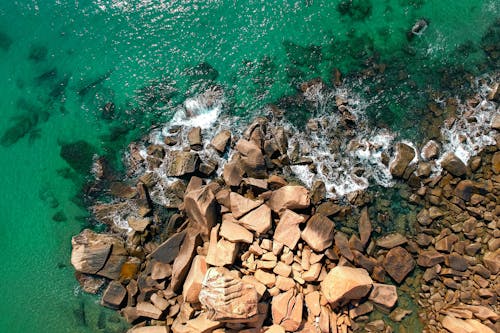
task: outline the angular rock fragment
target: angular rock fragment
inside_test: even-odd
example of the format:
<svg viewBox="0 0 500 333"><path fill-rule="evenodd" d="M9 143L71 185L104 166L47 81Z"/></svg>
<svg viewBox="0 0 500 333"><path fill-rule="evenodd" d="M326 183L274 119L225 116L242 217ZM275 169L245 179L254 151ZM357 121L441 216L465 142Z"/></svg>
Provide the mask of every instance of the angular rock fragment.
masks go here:
<svg viewBox="0 0 500 333"><path fill-rule="evenodd" d="M367 245L372 231L372 227L369 216L367 207L366 207L362 209L358 225L359 232L361 243L364 247Z"/></svg>
<svg viewBox="0 0 500 333"><path fill-rule="evenodd" d="M217 203L215 199L215 195L207 185L198 189L186 193L184 200L184 208L191 224L196 230L198 230L204 239L208 239L211 228L215 225L217 217Z"/></svg>
<svg viewBox="0 0 500 333"><path fill-rule="evenodd" d="M282 326L286 331L295 332L299 328L302 321L303 303L303 296L301 293L297 294L294 288L286 292L273 297L272 304L272 314L273 324Z"/></svg>
<svg viewBox="0 0 500 333"><path fill-rule="evenodd" d="M227 240L233 242L241 242L251 244L253 241L253 235L251 232L241 225L227 220L223 220L220 230L220 236L224 237Z"/></svg>
<svg viewBox="0 0 500 333"><path fill-rule="evenodd" d="M145 317L154 319L158 319L162 316L162 311L150 303L146 302L139 302L136 307L137 315L143 317Z"/></svg>
<svg viewBox="0 0 500 333"><path fill-rule="evenodd" d="M459 177L467 173L467 167L454 153L450 152L447 152L443 157L441 161L441 166L450 173L454 176Z"/></svg>
<svg viewBox="0 0 500 333"><path fill-rule="evenodd" d="M188 135L188 141L190 146L192 150L198 151L202 150L203 146L202 141L201 128L199 127L194 127L189 130Z"/></svg>
<svg viewBox="0 0 500 333"><path fill-rule="evenodd" d="M271 209L265 204L264 204L259 207L241 218L239 221L239 223L249 230L255 231L260 234L264 234L268 232L272 227Z"/></svg>
<svg viewBox="0 0 500 333"><path fill-rule="evenodd" d="M225 150L231 138L231 132L228 130L223 130L217 134L212 140L210 143L213 148L220 154L224 153Z"/></svg>
<svg viewBox="0 0 500 333"><path fill-rule="evenodd" d="M199 298L200 302L207 310L207 318L212 321L229 322L233 321L240 322L245 322L250 320L257 312L258 296L257 292L252 284L243 283L241 279L237 277L236 272L232 272L225 268L221 267L213 267L209 268L203 280Z"/></svg>
<svg viewBox="0 0 500 333"><path fill-rule="evenodd" d="M160 245L150 254L150 258L163 263L168 264L172 263L176 257L179 252L180 247L184 239L186 234L185 230L177 233L173 235Z"/></svg>
<svg viewBox="0 0 500 333"><path fill-rule="evenodd" d="M406 277L415 267L415 262L412 256L408 251L401 247L395 247L389 251L384 259L383 266L386 271L396 282L401 283Z"/></svg>
<svg viewBox="0 0 500 333"><path fill-rule="evenodd" d="M321 252L332 245L333 241L334 231L334 223L328 218L320 214L315 214L308 220L305 228L301 234L302 239L316 252Z"/></svg>
<svg viewBox="0 0 500 333"><path fill-rule="evenodd" d="M410 163L415 157L415 150L410 146L404 143L399 142L396 146L396 153L394 158L391 162L389 166L390 171L393 176L398 177L402 177L406 169Z"/></svg>
<svg viewBox="0 0 500 333"><path fill-rule="evenodd" d="M230 208L234 218L238 219L252 210L260 206L264 202L261 200L253 200L246 198L239 194L231 191L230 196Z"/></svg>
<svg viewBox="0 0 500 333"><path fill-rule="evenodd" d="M248 176L258 178L266 178L266 166L263 154L259 146L253 142L241 139L237 143L235 148L241 155L241 164L242 168Z"/></svg>
<svg viewBox="0 0 500 333"><path fill-rule="evenodd" d="M327 301L335 307L336 306L345 304L352 300L357 300L366 296L372 288L373 282L366 270L359 268L355 268L343 266L337 266L330 270L330 271L320 285L321 286L321 290Z"/></svg>
<svg viewBox="0 0 500 333"><path fill-rule="evenodd" d="M267 204L273 211L278 212L281 210L288 209L294 210L295 209L303 209L309 207L310 203L309 192L307 189L302 186L295 186L287 185L273 192Z"/></svg>
<svg viewBox="0 0 500 333"><path fill-rule="evenodd" d="M196 171L199 161L198 155L194 153L181 151L168 151L165 158L167 162L164 164L165 170L165 174L168 176L180 177L181 176L193 173Z"/></svg>
<svg viewBox="0 0 500 333"><path fill-rule="evenodd" d="M274 232L274 240L283 244L292 250L294 250L301 236L301 231L299 227L300 223L305 221L304 217L290 210L286 209L281 215L280 220Z"/></svg>
<svg viewBox="0 0 500 333"><path fill-rule="evenodd" d="M391 249L397 246L402 245L408 242L407 238L402 235L398 233L393 233L384 236L378 239L377 238L376 244L377 246L388 249Z"/></svg>
<svg viewBox="0 0 500 333"><path fill-rule="evenodd" d="M199 234L196 230L188 229L185 237L178 254L173 263L172 268L171 286L173 291L177 291L181 288L187 274L190 268L192 260L194 256L196 251L196 247L201 244L201 240Z"/></svg>
<svg viewBox="0 0 500 333"><path fill-rule="evenodd" d="M183 285L183 290L182 294L185 301L191 303L199 303L199 294L201 290L201 285L208 268L204 256L196 255L193 260L189 272Z"/></svg>
<svg viewBox="0 0 500 333"><path fill-rule="evenodd" d="M236 160L233 158L234 159L224 165L223 174L223 178L226 184L230 186L238 186L241 182L243 179L244 170L241 167L240 163Z"/></svg>
<svg viewBox="0 0 500 333"><path fill-rule="evenodd" d="M373 283L373 288L370 293L368 299L374 303L383 307L387 310L392 309L395 305L398 299L396 287L397 286L377 283Z"/></svg>
<svg viewBox="0 0 500 333"><path fill-rule="evenodd" d="M115 309L119 309L123 303L125 299L127 294L126 290L120 282L116 281L112 281L108 286L104 292L101 302L102 305Z"/></svg>

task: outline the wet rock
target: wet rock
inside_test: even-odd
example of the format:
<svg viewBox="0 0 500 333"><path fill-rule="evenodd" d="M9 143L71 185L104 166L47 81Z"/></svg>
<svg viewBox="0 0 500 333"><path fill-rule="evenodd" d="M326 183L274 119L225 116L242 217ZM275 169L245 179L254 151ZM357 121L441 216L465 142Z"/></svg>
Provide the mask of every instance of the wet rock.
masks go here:
<svg viewBox="0 0 500 333"><path fill-rule="evenodd" d="M223 130L217 134L212 140L210 143L213 148L218 152L221 154L224 153L225 150L231 138L231 132L228 130Z"/></svg>
<svg viewBox="0 0 500 333"><path fill-rule="evenodd" d="M168 176L173 176L177 177L187 175L195 172L198 166L199 161L199 157L196 153L180 151L168 151L165 158L166 162L164 163L165 173Z"/></svg>
<svg viewBox="0 0 500 333"><path fill-rule="evenodd" d="M239 221L239 223L249 230L254 231L260 234L264 234L268 232L272 227L271 209L265 204L261 205L261 206L242 217Z"/></svg>
<svg viewBox="0 0 500 333"><path fill-rule="evenodd" d="M151 221L151 219L149 218L140 218L130 217L127 222L130 227L131 228L136 231L141 233L145 231L148 226L150 225Z"/></svg>
<svg viewBox="0 0 500 333"><path fill-rule="evenodd" d="M305 229L301 232L301 237L313 250L317 252L321 252L332 245L333 241L334 233L334 224L331 220L324 216L320 214L315 214L308 220Z"/></svg>
<svg viewBox="0 0 500 333"><path fill-rule="evenodd" d="M438 157L440 150L439 144L435 141L434 140L430 140L423 146L421 154L422 158L427 161L435 159Z"/></svg>
<svg viewBox="0 0 500 333"><path fill-rule="evenodd" d="M318 181L315 181L311 189L311 194L310 196L312 204L316 205L320 202L326 198L326 187L323 181L322 181L316 180Z"/></svg>
<svg viewBox="0 0 500 333"><path fill-rule="evenodd" d="M377 238L376 244L377 246L388 249L391 249L400 245L402 245L408 242L407 238L402 235L398 233L393 233L384 236L378 239Z"/></svg>
<svg viewBox="0 0 500 333"><path fill-rule="evenodd" d="M396 153L394 158L391 162L389 166L391 174L396 177L402 177L406 169L415 156L415 150L410 146L404 143L399 142L396 146Z"/></svg>
<svg viewBox="0 0 500 333"><path fill-rule="evenodd" d="M299 225L305 221L304 217L292 211L287 209L281 215L280 220L274 232L274 240L278 242L283 244L292 250L294 250L301 236L301 231Z"/></svg>
<svg viewBox="0 0 500 333"><path fill-rule="evenodd" d="M245 283L238 277L236 272L232 272L225 268L221 267L214 267L209 268L203 280L199 298L200 302L207 310L207 318L211 320L223 322L230 321L244 322L248 321L257 314L258 294L253 285Z"/></svg>
<svg viewBox="0 0 500 333"><path fill-rule="evenodd" d="M492 160L492 169L495 174L499 174L500 172L500 152L497 152L493 155Z"/></svg>
<svg viewBox="0 0 500 333"><path fill-rule="evenodd" d="M232 215L237 219L244 215L250 211L260 206L264 202L261 200L253 200L246 198L239 194L235 192L230 192L230 207Z"/></svg>
<svg viewBox="0 0 500 333"><path fill-rule="evenodd" d="M321 290L327 301L335 307L336 306L345 304L352 300L357 300L363 298L368 294L372 287L373 282L368 273L365 269L342 266L337 266L330 270L330 271L321 283Z"/></svg>
<svg viewBox="0 0 500 333"><path fill-rule="evenodd" d="M282 326L286 331L295 332L299 328L302 321L303 303L303 296L301 293L297 294L295 290L291 288L291 290L273 297L272 304L272 314L273 324Z"/></svg>
<svg viewBox="0 0 500 333"><path fill-rule="evenodd" d="M265 160L261 150L254 142L241 139L237 143L235 148L240 152L241 156L241 164L242 168L248 176L258 178L264 178L267 176Z"/></svg>
<svg viewBox="0 0 500 333"><path fill-rule="evenodd" d="M201 127L194 127L189 130L188 135L188 141L190 146L192 150L199 151L201 151L203 147L201 131Z"/></svg>
<svg viewBox="0 0 500 333"><path fill-rule="evenodd" d="M72 238L72 247L71 262L76 270L83 273L100 275L112 279L119 279L122 264L126 261L127 255L124 245L123 240L116 236L103 234L98 234L88 229L86 229Z"/></svg>
<svg viewBox="0 0 500 333"><path fill-rule="evenodd" d="M130 199L134 198L137 194L137 193L136 189L121 182L113 182L110 186L110 194L117 197L121 198Z"/></svg>
<svg viewBox="0 0 500 333"><path fill-rule="evenodd" d="M369 217L368 213L368 209L366 207L362 209L360 217L358 224L359 233L362 246L366 246L368 243L372 230L372 226Z"/></svg>
<svg viewBox="0 0 500 333"><path fill-rule="evenodd" d="M102 305L115 309L119 309L123 303L126 297L127 293L126 289L122 285L119 281L112 281L108 286L104 292L101 302Z"/></svg>
<svg viewBox="0 0 500 333"><path fill-rule="evenodd" d="M395 309L395 310L390 313L389 318L394 321L396 322L400 322L408 315L412 313L412 312L413 311L404 309L398 308Z"/></svg>
<svg viewBox="0 0 500 333"><path fill-rule="evenodd" d="M180 247L186 235L186 231L184 230L173 235L155 249L150 255L150 259L153 259L163 263L168 264L172 263L177 256L179 252Z"/></svg>
<svg viewBox="0 0 500 333"><path fill-rule="evenodd" d="M301 186L295 186L287 185L273 192L268 202L269 207L274 211L277 212L284 209L303 209L309 207L310 203L309 195L309 191L305 187Z"/></svg>
<svg viewBox="0 0 500 333"><path fill-rule="evenodd" d="M347 237L344 233L340 232L336 232L334 238L335 242L335 246L339 251L342 256L348 260L351 261L354 259L354 255L349 246L349 242Z"/></svg>
<svg viewBox="0 0 500 333"><path fill-rule="evenodd" d="M200 245L201 243L199 231L193 229L189 229L186 231L186 235L180 248L179 252L174 261L172 266L172 270L171 285L173 291L177 291L181 288L187 274L190 268L192 260L196 252L196 247Z"/></svg>
<svg viewBox="0 0 500 333"><path fill-rule="evenodd" d="M217 208L217 203L215 199L215 196L208 185L195 190L192 190L185 194L184 201L184 207L186 214L188 217L191 225L200 232L204 240L208 239L211 228L215 225L218 213Z"/></svg>
<svg viewBox="0 0 500 333"><path fill-rule="evenodd" d="M388 310L392 309L395 305L398 299L396 287L397 286L377 283L373 283L373 288L370 293L368 299L374 303L378 305L383 307L384 309Z"/></svg>
<svg viewBox="0 0 500 333"><path fill-rule="evenodd" d="M406 277L415 267L415 262L412 256L408 251L401 247L395 247L390 250L386 255L384 259L383 266L386 271L396 282L401 283Z"/></svg>
<svg viewBox="0 0 500 333"><path fill-rule="evenodd" d="M197 255L193 260L191 267L185 281L183 285L183 290L182 294L185 301L191 303L199 303L199 293L200 293L203 280L208 268L204 256Z"/></svg>
<svg viewBox="0 0 500 333"><path fill-rule="evenodd" d="M454 176L459 177L460 177L466 174L467 170L467 166L453 153L451 152L447 152L443 157L441 161L441 166L450 173Z"/></svg>

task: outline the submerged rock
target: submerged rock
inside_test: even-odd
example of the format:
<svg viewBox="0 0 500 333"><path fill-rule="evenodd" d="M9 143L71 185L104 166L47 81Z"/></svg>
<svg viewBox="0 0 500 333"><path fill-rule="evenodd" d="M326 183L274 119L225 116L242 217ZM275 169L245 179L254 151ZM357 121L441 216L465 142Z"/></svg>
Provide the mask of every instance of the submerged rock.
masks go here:
<svg viewBox="0 0 500 333"><path fill-rule="evenodd" d="M82 140L79 140L74 142L61 144L60 156L77 172L81 174L87 174L90 172L93 160L93 158L97 151L92 145L87 142Z"/></svg>
<svg viewBox="0 0 500 333"><path fill-rule="evenodd" d="M174 176L178 177L194 173L198 167L199 159L198 155L194 153L190 152L178 151L168 151L165 158L165 160L168 162L164 163L165 168L165 172L167 176Z"/></svg>

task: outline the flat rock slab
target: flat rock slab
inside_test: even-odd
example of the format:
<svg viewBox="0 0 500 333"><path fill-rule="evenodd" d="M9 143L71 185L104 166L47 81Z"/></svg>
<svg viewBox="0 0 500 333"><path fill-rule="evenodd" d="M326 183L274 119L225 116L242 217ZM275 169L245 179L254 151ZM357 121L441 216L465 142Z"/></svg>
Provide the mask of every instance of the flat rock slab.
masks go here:
<svg viewBox="0 0 500 333"><path fill-rule="evenodd" d="M301 231L299 225L305 221L304 217L292 211L287 209L282 213L278 224L274 232L274 240L283 244L292 250L295 248L301 236Z"/></svg>
<svg viewBox="0 0 500 333"><path fill-rule="evenodd" d="M164 163L165 169L165 175L170 176L179 177L185 175L190 174L195 172L199 162L199 158L197 154L191 152L177 151L168 151L166 157L165 156L166 163Z"/></svg>
<svg viewBox="0 0 500 333"><path fill-rule="evenodd" d="M273 297L272 304L272 312L273 324L281 326L287 331L294 332L299 328L302 321L303 305L304 301L303 294L297 294L294 288L290 290Z"/></svg>
<svg viewBox="0 0 500 333"><path fill-rule="evenodd" d="M124 301L127 294L127 292L120 282L116 281L111 281L110 283L104 292L101 302L102 305L115 309L119 309Z"/></svg>
<svg viewBox="0 0 500 333"><path fill-rule="evenodd" d="M230 208L233 216L237 219L241 217L252 210L260 206L264 202L261 200L252 200L245 197L235 192L230 192Z"/></svg>
<svg viewBox="0 0 500 333"><path fill-rule="evenodd" d="M204 187L194 190L189 191L184 198L184 207L187 215L192 226L199 230L203 238L207 239L211 229L215 225L217 217L217 201L215 200L215 196L212 191L208 186L204 186Z"/></svg>
<svg viewBox="0 0 500 333"><path fill-rule="evenodd" d="M163 263L167 264L171 264L179 253L179 250L182 243L186 234L186 230L180 232L173 235L160 245L150 254L150 258Z"/></svg>
<svg viewBox="0 0 500 333"><path fill-rule="evenodd" d="M248 230L244 227L238 223L232 222L226 219L222 222L220 230L220 236L224 237L227 240L233 242L241 242L251 244L253 241L253 234Z"/></svg>
<svg viewBox="0 0 500 333"><path fill-rule="evenodd" d="M393 176L398 177L402 177L406 169L415 156L415 150L410 146L404 143L399 142L396 146L396 153L394 158L391 162L389 166L390 171Z"/></svg>
<svg viewBox="0 0 500 333"><path fill-rule="evenodd" d="M254 231L260 234L264 234L268 232L272 227L271 209L265 204L264 204L239 219L239 223L249 230Z"/></svg>
<svg viewBox="0 0 500 333"><path fill-rule="evenodd" d="M377 238L376 244L377 246L388 249L391 249L400 245L402 245L408 242L407 238L402 235L398 233L393 233L384 236L378 239Z"/></svg>
<svg viewBox="0 0 500 333"><path fill-rule="evenodd" d="M279 212L280 210L289 209L293 210L296 209L303 209L309 207L310 203L309 192L305 187L301 186L295 186L287 185L273 192L268 202L269 207L275 212Z"/></svg>
<svg viewBox="0 0 500 333"><path fill-rule="evenodd" d="M396 286L392 285L382 284L378 283L374 283L368 299L374 303L382 306L387 309L390 309L394 307L398 299Z"/></svg>
<svg viewBox="0 0 500 333"><path fill-rule="evenodd" d="M307 222L307 224L301 235L302 239L316 252L321 252L332 245L334 236L334 223L328 218L320 214L314 214Z"/></svg>

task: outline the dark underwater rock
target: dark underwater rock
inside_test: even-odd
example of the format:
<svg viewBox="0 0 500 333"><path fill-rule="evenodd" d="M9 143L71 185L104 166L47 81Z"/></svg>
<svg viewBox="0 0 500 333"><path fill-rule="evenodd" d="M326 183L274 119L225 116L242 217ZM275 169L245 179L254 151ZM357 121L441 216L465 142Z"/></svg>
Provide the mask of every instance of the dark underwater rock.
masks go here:
<svg viewBox="0 0 500 333"><path fill-rule="evenodd" d="M4 51L7 51L10 47L10 46L13 42L12 38L9 37L6 33L0 32L0 49Z"/></svg>
<svg viewBox="0 0 500 333"><path fill-rule="evenodd" d="M62 211L58 211L57 213L52 216L52 220L56 222L63 222L67 221L67 217L65 213Z"/></svg>
<svg viewBox="0 0 500 333"><path fill-rule="evenodd" d="M28 59L37 63L46 60L48 52L48 51L47 47L40 45L32 45L29 52Z"/></svg>
<svg viewBox="0 0 500 333"><path fill-rule="evenodd" d="M211 65L207 62L203 62L193 67L188 68L184 71L186 75L191 77L191 79L196 80L205 80L212 81L216 79L219 75L218 71Z"/></svg>
<svg viewBox="0 0 500 333"><path fill-rule="evenodd" d="M87 174L90 170L92 163L94 154L96 153L96 149L92 145L87 142L82 140L79 140L74 142L61 144L61 148L60 155L75 171L81 174Z"/></svg>
<svg viewBox="0 0 500 333"><path fill-rule="evenodd" d="M337 9L341 15L346 15L350 16L354 20L364 20L371 15L372 11L372 4L370 0L343 0L338 4Z"/></svg>

